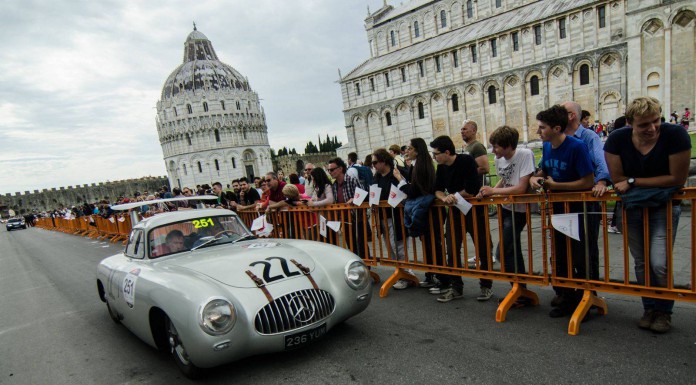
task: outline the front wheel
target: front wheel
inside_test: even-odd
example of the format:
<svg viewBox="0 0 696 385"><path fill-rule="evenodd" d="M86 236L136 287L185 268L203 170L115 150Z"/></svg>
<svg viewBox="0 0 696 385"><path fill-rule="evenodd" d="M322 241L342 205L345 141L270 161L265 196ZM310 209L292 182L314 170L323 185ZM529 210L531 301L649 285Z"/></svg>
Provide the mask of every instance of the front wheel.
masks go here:
<svg viewBox="0 0 696 385"><path fill-rule="evenodd" d="M177 329L168 317L166 317L165 324L170 351L171 354L177 366L185 376L192 379L196 379L200 376L201 372L200 368L196 367L191 361L182 342L181 341Z"/></svg>
<svg viewBox="0 0 696 385"><path fill-rule="evenodd" d="M108 312L110 317L116 324L120 324L120 320L117 313L116 312L111 306L108 300L108 298L105 298L105 300Z"/></svg>

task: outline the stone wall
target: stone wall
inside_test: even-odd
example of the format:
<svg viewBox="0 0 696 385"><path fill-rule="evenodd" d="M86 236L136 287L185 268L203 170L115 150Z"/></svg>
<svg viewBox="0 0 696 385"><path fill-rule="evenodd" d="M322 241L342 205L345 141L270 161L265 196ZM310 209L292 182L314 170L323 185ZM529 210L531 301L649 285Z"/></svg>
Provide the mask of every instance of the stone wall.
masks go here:
<svg viewBox="0 0 696 385"><path fill-rule="evenodd" d="M13 210L19 215L77 205L86 202L91 203L95 201L105 199L112 203L120 196L132 197L136 191L141 192L148 191L152 193L169 184L166 176L148 177L108 182L104 182L72 186L30 191L26 191L23 193L17 192L13 195L8 193L0 197L0 215L7 218L9 209Z"/></svg>
<svg viewBox="0 0 696 385"><path fill-rule="evenodd" d="M336 152L321 152L323 153L290 155L280 156L276 157L274 161L274 170L283 170L286 177L293 173L297 173L299 177L303 175L304 164L311 163L318 167L325 168L325 164L332 158L336 157Z"/></svg>

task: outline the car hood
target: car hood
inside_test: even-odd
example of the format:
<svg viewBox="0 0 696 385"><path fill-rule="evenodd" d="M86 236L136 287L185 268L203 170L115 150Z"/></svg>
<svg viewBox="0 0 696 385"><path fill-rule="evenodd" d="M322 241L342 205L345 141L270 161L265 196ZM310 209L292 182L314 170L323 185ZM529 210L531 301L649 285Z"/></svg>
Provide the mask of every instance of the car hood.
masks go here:
<svg viewBox="0 0 696 385"><path fill-rule="evenodd" d="M266 240L262 241L249 241L236 244L221 245L200 249L180 255L176 258L168 261L172 266L177 266L206 276L229 286L248 288L256 287L255 283L246 271L249 271L262 280L267 285L272 285L290 279L302 277L299 267L292 263L292 259L313 272L315 268L315 261L306 250L298 246L297 241L275 240Z"/></svg>

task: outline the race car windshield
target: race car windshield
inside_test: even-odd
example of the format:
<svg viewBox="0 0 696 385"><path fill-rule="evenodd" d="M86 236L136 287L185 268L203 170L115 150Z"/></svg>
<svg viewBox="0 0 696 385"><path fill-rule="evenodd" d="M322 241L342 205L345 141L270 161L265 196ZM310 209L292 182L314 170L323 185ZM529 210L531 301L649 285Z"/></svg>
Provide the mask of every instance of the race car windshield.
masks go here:
<svg viewBox="0 0 696 385"><path fill-rule="evenodd" d="M190 220L172 223L152 229L149 233L150 257L151 259L205 247L211 247L254 236L236 216L211 216L209 217L202 217Z"/></svg>

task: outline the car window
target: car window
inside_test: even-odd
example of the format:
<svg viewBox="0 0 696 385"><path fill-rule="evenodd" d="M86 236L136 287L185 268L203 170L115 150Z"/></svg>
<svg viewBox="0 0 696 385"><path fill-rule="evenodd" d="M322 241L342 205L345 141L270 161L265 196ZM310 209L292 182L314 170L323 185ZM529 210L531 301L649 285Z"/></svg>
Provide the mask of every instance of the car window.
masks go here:
<svg viewBox="0 0 696 385"><path fill-rule="evenodd" d="M187 251L200 246L207 242L206 247L229 243L252 234L236 216L225 215L217 216L203 217L172 223L152 229L148 235L150 250L150 258L156 258L176 253ZM216 241L211 241L216 238Z"/></svg>
<svg viewBox="0 0 696 385"><path fill-rule="evenodd" d="M127 256L135 258L144 258L144 242L143 231L139 229L131 231L125 253Z"/></svg>

